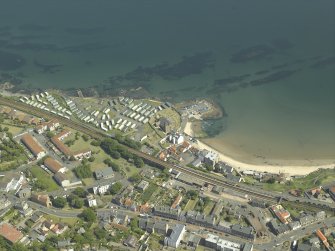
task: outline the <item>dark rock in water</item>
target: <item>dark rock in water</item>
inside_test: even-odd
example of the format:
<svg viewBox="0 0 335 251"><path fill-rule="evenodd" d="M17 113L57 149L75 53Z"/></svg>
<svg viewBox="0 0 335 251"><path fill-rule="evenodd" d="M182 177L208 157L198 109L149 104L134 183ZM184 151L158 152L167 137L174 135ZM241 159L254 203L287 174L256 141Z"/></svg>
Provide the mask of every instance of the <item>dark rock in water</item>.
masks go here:
<svg viewBox="0 0 335 251"><path fill-rule="evenodd" d="M267 45L261 45L258 45L250 47L243 49L236 53L232 55L230 61L234 63L243 63L248 61L255 60L263 59L268 56L274 53L274 49L271 47Z"/></svg>
<svg viewBox="0 0 335 251"><path fill-rule="evenodd" d="M335 64L335 57L329 57L318 61L315 63L311 65L311 69L312 68L320 69L328 66L331 65Z"/></svg>
<svg viewBox="0 0 335 251"><path fill-rule="evenodd" d="M281 71L275 72L263 78L254 80L249 82L249 84L253 86L262 85L277 81L284 79L289 77L296 72L298 71L296 70L285 70Z"/></svg>
<svg viewBox="0 0 335 251"><path fill-rule="evenodd" d="M261 75L269 73L269 70L263 70L261 71L256 72L253 74L257 75Z"/></svg>
<svg viewBox="0 0 335 251"><path fill-rule="evenodd" d="M25 59L21 56L13 53L2 51L0 51L0 70L7 71L15 70L21 67L25 64Z"/></svg>
<svg viewBox="0 0 335 251"><path fill-rule="evenodd" d="M51 29L51 27L46 25L36 24L24 24L17 27L21 30L30 31L46 31Z"/></svg>
<svg viewBox="0 0 335 251"><path fill-rule="evenodd" d="M289 41L285 39L275 39L271 41L271 44L277 49L281 50L285 50L293 47L294 45Z"/></svg>
<svg viewBox="0 0 335 251"><path fill-rule="evenodd" d="M67 32L71 34L78 35L91 35L103 32L106 29L103 27L85 28L82 28L70 27L71 28L67 28L66 31Z"/></svg>
<svg viewBox="0 0 335 251"><path fill-rule="evenodd" d="M275 69L279 69L284 68L288 66L288 63L283 63L285 64L281 64L270 67L275 70Z"/></svg>
<svg viewBox="0 0 335 251"><path fill-rule="evenodd" d="M42 69L42 73L54 73L60 71L59 68L60 67L64 66L60 64L43 64L39 62L35 59L34 61L34 65L39 68Z"/></svg>
<svg viewBox="0 0 335 251"><path fill-rule="evenodd" d="M228 85L234 83L240 82L244 80L245 79L251 75L248 74L244 74L246 75L234 76L227 78L222 79L218 79L214 81L214 85L221 85L219 86Z"/></svg>

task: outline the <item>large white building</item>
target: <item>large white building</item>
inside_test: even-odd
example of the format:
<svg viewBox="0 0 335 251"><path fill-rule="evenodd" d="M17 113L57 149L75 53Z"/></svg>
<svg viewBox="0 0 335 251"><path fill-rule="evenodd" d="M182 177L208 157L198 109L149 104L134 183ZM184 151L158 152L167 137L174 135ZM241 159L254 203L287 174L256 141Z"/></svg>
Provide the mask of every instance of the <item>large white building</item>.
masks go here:
<svg viewBox="0 0 335 251"><path fill-rule="evenodd" d="M24 175L15 173L13 174L9 174L4 176L0 176L0 191L6 192L13 191L18 191L21 187L25 180L25 179Z"/></svg>
<svg viewBox="0 0 335 251"><path fill-rule="evenodd" d="M165 237L164 241L164 245L171 247L176 248L179 246L181 240L182 240L186 230L185 225L180 224L176 224L172 230L172 231L170 235L171 236Z"/></svg>

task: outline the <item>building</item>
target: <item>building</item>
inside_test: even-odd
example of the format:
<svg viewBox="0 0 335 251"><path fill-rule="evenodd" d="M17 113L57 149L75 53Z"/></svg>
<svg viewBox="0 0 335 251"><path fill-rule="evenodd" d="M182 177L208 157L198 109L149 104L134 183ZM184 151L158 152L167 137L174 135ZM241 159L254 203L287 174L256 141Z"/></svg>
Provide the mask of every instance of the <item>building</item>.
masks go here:
<svg viewBox="0 0 335 251"><path fill-rule="evenodd" d="M166 206L155 206L153 211L154 215L161 217L173 219L178 220L179 216L181 211L180 208L174 209L171 208Z"/></svg>
<svg viewBox="0 0 335 251"><path fill-rule="evenodd" d="M97 202L93 195L89 194L91 195L87 195L86 199L87 197L87 203L89 207L95 207L97 206Z"/></svg>
<svg viewBox="0 0 335 251"><path fill-rule="evenodd" d="M0 195L0 210L5 208L10 205L11 205L11 202L9 201L7 196L5 195Z"/></svg>
<svg viewBox="0 0 335 251"><path fill-rule="evenodd" d="M48 207L52 206L52 203L48 195L46 193L45 195L41 194L33 194L31 198L32 201L37 203L46 207Z"/></svg>
<svg viewBox="0 0 335 251"><path fill-rule="evenodd" d="M0 235L6 239L8 241L13 244L17 242L21 239L23 238L23 234L18 230L14 227L7 223L2 223L0 226Z"/></svg>
<svg viewBox="0 0 335 251"><path fill-rule="evenodd" d="M32 215L33 211L29 206L26 201L20 201L22 202L18 202L15 206L16 209L24 216L28 216Z"/></svg>
<svg viewBox="0 0 335 251"><path fill-rule="evenodd" d="M137 188L143 192L145 190L146 190L149 185L149 182L144 180L142 180L137 186Z"/></svg>
<svg viewBox="0 0 335 251"><path fill-rule="evenodd" d="M245 243L245 245L243 247L242 251L253 251L253 244L249 243Z"/></svg>
<svg viewBox="0 0 335 251"><path fill-rule="evenodd" d="M114 173L112 168L110 167L106 167L108 168L103 168L105 169L95 171L95 175L97 180L104 179L109 179L114 177Z"/></svg>
<svg viewBox="0 0 335 251"><path fill-rule="evenodd" d="M73 152L72 156L76 159L74 160L81 160L85 158L90 158L92 154L92 151L89 149L82 149L84 150L80 150L76 152Z"/></svg>
<svg viewBox="0 0 335 251"><path fill-rule="evenodd" d="M288 225L286 224L281 223L277 223L277 221L278 220L274 219L270 221L269 226L273 233L277 235L279 235L287 232L291 230L290 229Z"/></svg>
<svg viewBox="0 0 335 251"><path fill-rule="evenodd" d="M243 181L243 178L240 176L236 176L230 173L228 173L226 177L231 181L238 183Z"/></svg>
<svg viewBox="0 0 335 251"><path fill-rule="evenodd" d="M168 119L163 117L164 118L160 118L159 122L159 126L162 131L166 133L169 133L171 130L171 123Z"/></svg>
<svg viewBox="0 0 335 251"><path fill-rule="evenodd" d="M218 154L214 152L208 152L204 157L203 163L204 162L206 164L210 165L214 167L218 160Z"/></svg>
<svg viewBox="0 0 335 251"><path fill-rule="evenodd" d="M53 177L58 184L63 187L67 187L71 185L71 183L69 179L62 173L61 172L57 172Z"/></svg>
<svg viewBox="0 0 335 251"><path fill-rule="evenodd" d="M12 191L16 191L20 189L22 185L25 181L25 176L19 173L10 173L12 174L7 174L4 176L0 176L0 191L7 192Z"/></svg>
<svg viewBox="0 0 335 251"><path fill-rule="evenodd" d="M335 186L333 186L329 188L329 193L332 199L335 201Z"/></svg>
<svg viewBox="0 0 335 251"><path fill-rule="evenodd" d="M270 209L277 218L284 224L288 224L288 220L290 217L290 213L286 210L279 204L275 205L274 205L270 207Z"/></svg>
<svg viewBox="0 0 335 251"><path fill-rule="evenodd" d="M55 174L55 173L59 172L64 173L66 170L66 168L61 165L61 163L54 159L50 157L48 157L44 160L44 164L51 172Z"/></svg>
<svg viewBox="0 0 335 251"><path fill-rule="evenodd" d="M102 195L106 193L109 189L111 185L109 184L104 184L106 185L101 185L95 186L91 189L93 189L93 193L95 194L99 194Z"/></svg>
<svg viewBox="0 0 335 251"><path fill-rule="evenodd" d="M172 209L178 208L176 207L179 206L180 202L181 202L183 197L181 197L183 196L179 194L175 199L171 206Z"/></svg>
<svg viewBox="0 0 335 251"><path fill-rule="evenodd" d="M182 239L184 235L186 230L185 225L180 224L176 224L172 229L172 230L169 236L164 238L164 245L168 246L169 247L177 248L179 246L180 242Z"/></svg>
<svg viewBox="0 0 335 251"><path fill-rule="evenodd" d="M30 134L25 134L21 139L23 143L32 153L37 159L39 159L45 156L46 154L45 150L42 147Z"/></svg>
<svg viewBox="0 0 335 251"><path fill-rule="evenodd" d="M241 247L241 245L237 243L232 242L227 240L225 240L215 235L210 234L209 233L207 237L204 241L204 246L219 251L223 251L227 250L232 251L240 251Z"/></svg>
<svg viewBox="0 0 335 251"><path fill-rule="evenodd" d="M123 242L124 245L130 247L135 248L137 244L137 240L135 236L131 235L129 235L127 239Z"/></svg>
<svg viewBox="0 0 335 251"><path fill-rule="evenodd" d="M27 187L25 188L24 188L18 191L16 195L20 198L22 199L25 198L25 199L30 198L31 194L31 188Z"/></svg>
<svg viewBox="0 0 335 251"><path fill-rule="evenodd" d="M56 146L56 148L68 158L70 158L72 153L71 152L69 148L61 141L56 137L58 136L55 136L51 138L51 142Z"/></svg>
<svg viewBox="0 0 335 251"><path fill-rule="evenodd" d="M184 136L178 133L170 133L167 137L167 138L170 143L178 145L183 143L184 141Z"/></svg>
<svg viewBox="0 0 335 251"><path fill-rule="evenodd" d="M234 169L234 168L221 161L220 160L217 164L216 162L215 169L216 171L227 174L229 173L233 173Z"/></svg>

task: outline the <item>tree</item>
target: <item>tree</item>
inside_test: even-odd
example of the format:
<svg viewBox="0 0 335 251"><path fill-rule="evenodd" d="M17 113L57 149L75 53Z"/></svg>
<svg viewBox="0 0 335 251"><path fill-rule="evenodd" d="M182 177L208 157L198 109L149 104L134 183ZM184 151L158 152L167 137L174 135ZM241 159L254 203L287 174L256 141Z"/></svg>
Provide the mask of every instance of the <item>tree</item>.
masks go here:
<svg viewBox="0 0 335 251"><path fill-rule="evenodd" d="M194 190L189 190L187 193L188 197L189 195L191 199L194 200L198 197L198 192Z"/></svg>
<svg viewBox="0 0 335 251"><path fill-rule="evenodd" d="M53 132L49 131L46 133L46 135L48 138L52 138L55 134Z"/></svg>
<svg viewBox="0 0 335 251"><path fill-rule="evenodd" d="M74 194L82 198L85 198L87 195L88 194L87 191L80 187L78 187L73 191L73 195Z"/></svg>
<svg viewBox="0 0 335 251"><path fill-rule="evenodd" d="M95 159L94 156L90 156L92 157L88 158L89 163L90 162L94 162Z"/></svg>
<svg viewBox="0 0 335 251"><path fill-rule="evenodd" d="M77 195L72 194L68 196L68 201L70 206L76 208L82 208L84 204L83 200L78 197Z"/></svg>
<svg viewBox="0 0 335 251"><path fill-rule="evenodd" d="M110 190L111 194L115 195L116 194L121 190L122 186L123 185L119 182L115 182L111 187Z"/></svg>
<svg viewBox="0 0 335 251"><path fill-rule="evenodd" d="M65 198L61 197L58 197L52 201L53 206L57 207L58 208L64 208L66 204L66 202L67 202Z"/></svg>
<svg viewBox="0 0 335 251"><path fill-rule="evenodd" d="M86 142L90 139L89 138L87 135L83 134L82 137L85 142Z"/></svg>
<svg viewBox="0 0 335 251"><path fill-rule="evenodd" d="M78 216L82 219L87 222L93 223L96 219L96 215L94 211L90 208L85 208L87 209L84 209L82 213Z"/></svg>
<svg viewBox="0 0 335 251"><path fill-rule="evenodd" d="M134 175L129 178L129 182L130 181L135 183L141 180L141 178L140 173L139 175L138 173Z"/></svg>
<svg viewBox="0 0 335 251"><path fill-rule="evenodd" d="M144 165L143 159L137 156L134 156L134 165L138 168L142 168Z"/></svg>
<svg viewBox="0 0 335 251"><path fill-rule="evenodd" d="M75 168L74 167L74 172L78 178L89 178L93 177L93 174L90 168L90 165L86 164L82 164L80 165Z"/></svg>
<svg viewBox="0 0 335 251"><path fill-rule="evenodd" d="M107 233L106 230L105 230L101 228L95 228L94 231L94 233L97 238L98 239L100 240L105 238L107 237Z"/></svg>

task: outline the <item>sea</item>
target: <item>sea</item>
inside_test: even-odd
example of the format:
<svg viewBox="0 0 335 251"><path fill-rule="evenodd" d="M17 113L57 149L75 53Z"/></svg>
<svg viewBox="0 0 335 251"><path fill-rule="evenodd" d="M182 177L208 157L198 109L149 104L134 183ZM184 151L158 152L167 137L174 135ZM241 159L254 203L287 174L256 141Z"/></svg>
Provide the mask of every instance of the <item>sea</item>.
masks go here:
<svg viewBox="0 0 335 251"><path fill-rule="evenodd" d="M27 1L11 0L1 0L0 15L0 82L14 82L16 90L28 90L53 88L68 90L83 90L84 94L94 90L103 95L115 95L131 88L143 87L151 97L178 102L186 99L209 98L221 105L226 116L220 119L204 121L203 128L208 134L207 143L231 157L253 163L280 163L284 161L304 162L305 164L334 163L335 155L335 0L310 1L302 0L283 0L279 1L265 0L246 1L234 0L171 0L167 1L147 0L132 1L128 0L60 0L56 1L36 0Z"/></svg>

